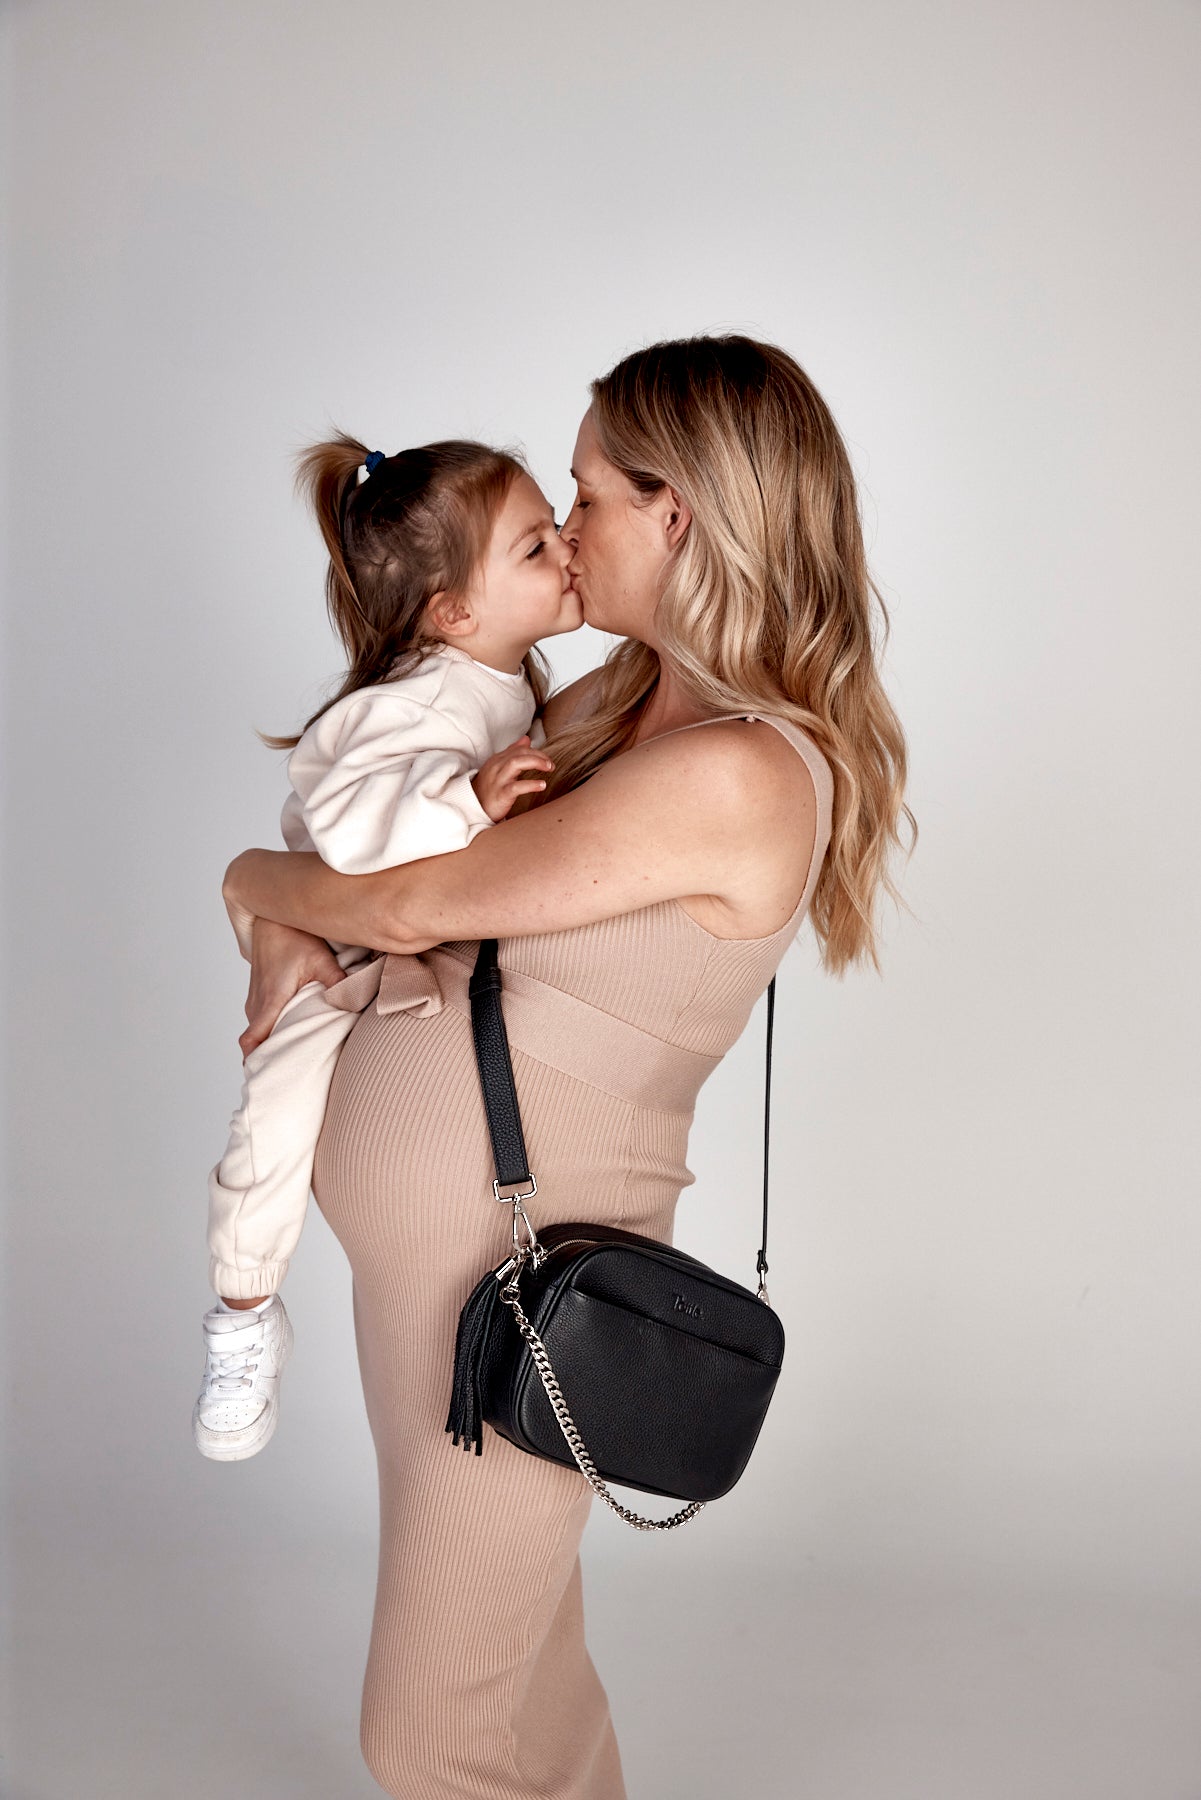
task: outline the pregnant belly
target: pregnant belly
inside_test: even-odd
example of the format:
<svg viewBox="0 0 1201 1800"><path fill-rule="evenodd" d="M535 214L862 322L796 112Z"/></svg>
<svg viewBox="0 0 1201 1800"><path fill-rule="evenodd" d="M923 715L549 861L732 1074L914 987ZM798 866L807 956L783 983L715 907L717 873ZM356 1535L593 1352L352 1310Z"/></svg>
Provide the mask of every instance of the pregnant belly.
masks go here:
<svg viewBox="0 0 1201 1800"><path fill-rule="evenodd" d="M468 1017L450 1004L429 1016L405 1010L381 1014L373 1003L357 1020L337 1063L314 1165L313 1197L350 1259L357 1283L397 1282L398 1271L449 1283L448 1293L466 1293L484 1269L502 1261L511 1243L512 1207L498 1203L491 1190L495 1172ZM513 1048L512 1057L525 1141L538 1192L526 1207L534 1226L582 1218L610 1223L670 1242L678 1192L695 1179L684 1161L692 1112L666 1112L639 1106Z"/></svg>

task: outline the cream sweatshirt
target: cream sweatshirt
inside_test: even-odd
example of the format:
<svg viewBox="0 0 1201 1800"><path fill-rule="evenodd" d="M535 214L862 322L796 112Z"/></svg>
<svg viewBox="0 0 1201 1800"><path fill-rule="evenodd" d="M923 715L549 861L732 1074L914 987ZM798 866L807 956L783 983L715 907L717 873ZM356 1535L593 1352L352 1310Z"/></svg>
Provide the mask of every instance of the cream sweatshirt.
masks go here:
<svg viewBox="0 0 1201 1800"><path fill-rule="evenodd" d="M464 847L492 821L477 799L470 781L485 761L532 728L535 699L524 671L509 673L489 667L452 644L429 655L410 675L358 690L332 706L306 730L289 757L287 769L292 788L281 813L281 829L289 850L316 850L327 864L342 873L363 874Z"/></svg>
<svg viewBox="0 0 1201 1800"><path fill-rule="evenodd" d="M470 781L485 761L528 731L535 747L547 742L526 674L495 670L451 644L427 656L416 670L398 679L360 689L331 707L302 734L286 765L292 787L281 812L281 828L288 849L319 853L327 864L341 873L361 875L466 846L480 830L494 823L477 800ZM251 960L253 916L225 902L243 959Z"/></svg>

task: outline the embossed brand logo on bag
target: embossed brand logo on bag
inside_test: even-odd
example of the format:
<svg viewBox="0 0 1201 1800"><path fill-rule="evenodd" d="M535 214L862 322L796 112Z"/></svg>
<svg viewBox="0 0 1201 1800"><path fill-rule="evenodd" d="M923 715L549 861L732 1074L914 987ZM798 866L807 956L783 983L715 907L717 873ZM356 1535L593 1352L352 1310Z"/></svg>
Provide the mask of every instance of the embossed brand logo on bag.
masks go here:
<svg viewBox="0 0 1201 1800"><path fill-rule="evenodd" d="M689 1303L684 1296L678 1293L673 1293L674 1310L685 1313L689 1316L697 1318L703 1317L703 1307L698 1303Z"/></svg>

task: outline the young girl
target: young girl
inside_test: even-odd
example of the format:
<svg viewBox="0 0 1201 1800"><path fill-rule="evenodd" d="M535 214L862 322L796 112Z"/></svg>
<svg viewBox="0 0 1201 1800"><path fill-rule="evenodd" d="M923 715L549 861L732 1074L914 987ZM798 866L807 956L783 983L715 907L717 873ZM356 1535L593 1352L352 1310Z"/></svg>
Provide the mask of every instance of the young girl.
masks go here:
<svg viewBox="0 0 1201 1800"><path fill-rule="evenodd" d="M536 747L549 672L533 646L538 639L580 627L583 608L566 570L572 550L559 539L551 508L516 456L475 443L449 440L386 456L344 436L314 446L301 457L299 479L314 504L329 556L325 590L330 617L349 655L349 669L338 694L314 715L299 738L263 738L274 748L292 748L281 827L288 849L314 851L339 872L362 874L465 847L478 832L505 818L519 795L546 785L527 772L554 766ZM312 981L288 1002L268 1038L244 1059L242 1096L225 1153L209 1174L209 1275L219 1301L203 1317L207 1364L192 1419L195 1444L210 1459L239 1460L259 1451L277 1427L279 1375L292 1347L292 1328L278 1292L304 1222L316 1144L339 1047L378 988L383 959L359 946L330 944L348 978L330 988ZM234 920L244 956L251 954L245 922Z"/></svg>

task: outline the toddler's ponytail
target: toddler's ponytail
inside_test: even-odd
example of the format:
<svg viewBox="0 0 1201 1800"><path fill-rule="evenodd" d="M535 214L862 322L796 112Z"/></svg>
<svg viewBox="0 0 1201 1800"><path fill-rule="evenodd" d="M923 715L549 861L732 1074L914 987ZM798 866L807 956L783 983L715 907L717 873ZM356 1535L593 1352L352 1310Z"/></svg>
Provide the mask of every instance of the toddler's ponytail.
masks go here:
<svg viewBox="0 0 1201 1800"><path fill-rule="evenodd" d="M342 620L356 613L362 620L366 635L372 634L372 623L365 617L347 565L343 535L343 521L348 498L356 488L369 455L368 448L348 435L343 434L311 446L297 457L296 487L311 503L330 559L326 577L327 606L334 628L343 636Z"/></svg>

